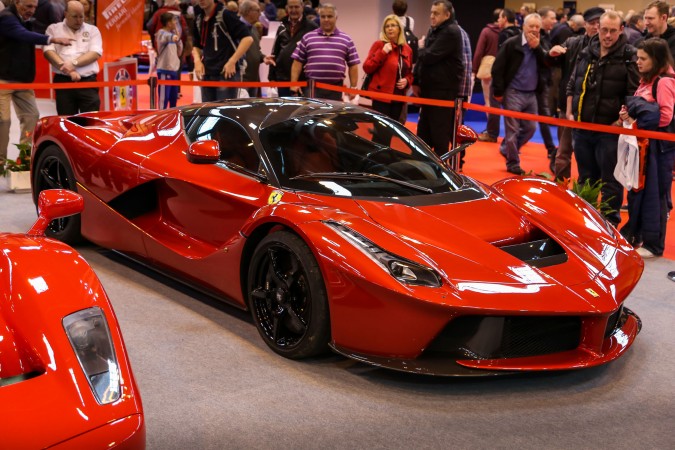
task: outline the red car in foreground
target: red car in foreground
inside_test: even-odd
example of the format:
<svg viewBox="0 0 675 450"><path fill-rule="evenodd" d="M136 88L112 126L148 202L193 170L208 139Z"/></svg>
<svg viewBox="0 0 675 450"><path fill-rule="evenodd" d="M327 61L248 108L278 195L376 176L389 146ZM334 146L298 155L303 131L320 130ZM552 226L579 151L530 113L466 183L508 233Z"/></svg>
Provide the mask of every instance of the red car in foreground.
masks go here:
<svg viewBox="0 0 675 450"><path fill-rule="evenodd" d="M453 171L404 126L370 110L336 102L291 98L231 100L162 111L93 113L42 119L35 130L32 178L34 194L57 186L81 192L87 206L81 215L52 224L51 235L69 241L83 238L117 251L239 307L249 309L263 340L277 353L290 358L303 358L332 350L379 367L436 375L473 375L580 368L606 363L625 353L640 331L640 319L623 304L641 276L644 263L630 245L586 202L553 182L532 178L511 178L490 186Z"/></svg>
<svg viewBox="0 0 675 450"><path fill-rule="evenodd" d="M39 195L39 219L27 234L0 234L2 253L0 267L0 447L8 449L58 448L63 449L145 449L145 428L141 401L131 370L117 320L101 284L89 265L74 249L43 234L49 223L80 212L83 205L82 197L74 192L59 190L46 190Z"/></svg>

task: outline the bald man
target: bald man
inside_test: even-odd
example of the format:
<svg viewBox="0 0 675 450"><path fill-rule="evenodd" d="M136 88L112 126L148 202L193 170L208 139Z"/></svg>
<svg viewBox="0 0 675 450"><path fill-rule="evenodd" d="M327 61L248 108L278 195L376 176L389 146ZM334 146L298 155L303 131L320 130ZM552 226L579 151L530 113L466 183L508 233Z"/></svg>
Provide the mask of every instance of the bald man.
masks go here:
<svg viewBox="0 0 675 450"><path fill-rule="evenodd" d="M56 38L65 38L71 40L72 45L66 46L52 43L44 47L44 57L54 66L54 83L75 83L96 81L99 70L98 60L102 54L102 40L101 35L97 27L84 22L84 6L78 1L73 0L67 3L64 21L49 26L46 31L46 35ZM77 89L56 89L56 107L58 115L73 115L81 112L96 111L100 110L100 101L98 88L81 88Z"/></svg>

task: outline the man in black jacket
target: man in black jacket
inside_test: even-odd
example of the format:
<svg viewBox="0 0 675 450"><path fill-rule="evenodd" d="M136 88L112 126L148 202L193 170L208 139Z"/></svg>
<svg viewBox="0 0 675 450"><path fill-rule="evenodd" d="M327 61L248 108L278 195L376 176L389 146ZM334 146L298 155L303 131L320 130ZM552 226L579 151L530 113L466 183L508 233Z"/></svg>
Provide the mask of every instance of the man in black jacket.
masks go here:
<svg viewBox="0 0 675 450"><path fill-rule="evenodd" d="M503 106L507 110L533 114L537 114L537 93L541 92L545 83L544 76L544 60L548 49L543 47L540 40L540 32L542 24L541 17L537 14L530 14L525 18L522 33L507 40L500 48L492 69L494 96ZM509 117L505 117L505 137L500 146L500 152L506 159L506 166L509 173L520 175L525 173L520 166L519 150L533 135L536 129L536 122Z"/></svg>
<svg viewBox="0 0 675 450"><path fill-rule="evenodd" d="M675 59L675 27L668 24L669 5L663 1L653 1L646 6L644 13L644 21L648 33L645 38L658 37L667 41L673 58Z"/></svg>
<svg viewBox="0 0 675 450"><path fill-rule="evenodd" d="M7 83L33 83L35 76L35 46L53 43L64 45L70 45L72 40L65 38L51 38L46 35L32 32L32 27L29 21L36 9L38 0L17 0L0 13L0 76L0 84ZM21 125L21 132L20 143L30 142L34 126L39 118L39 112L36 104L34 91L29 89L1 89L0 94L0 164L4 164L7 157L7 151L11 121L10 104L13 104Z"/></svg>
<svg viewBox="0 0 675 450"><path fill-rule="evenodd" d="M281 24L278 29L273 46L272 54L265 57L264 62L270 66L268 78L270 81L287 82L291 80L291 68L293 61L291 57L298 43L306 33L317 28L317 24L307 19L303 14L303 4L302 0L288 0L286 6L287 16L283 19ZM278 92L280 97L288 96L292 95L289 87L279 87ZM304 81L307 79L302 71L299 81Z"/></svg>
<svg viewBox="0 0 675 450"><path fill-rule="evenodd" d="M560 45L553 45L547 57L547 62L561 69L561 76L558 89L558 107L560 111L560 117L567 117L567 98L566 93L567 85L580 52L586 48L592 37L598 34L600 17L606 11L602 8L594 7L586 10L583 15L585 34L581 36L572 35ZM573 151L572 140L572 128L559 126L558 131L559 147L555 156L554 173L557 180L563 181L571 177L571 164Z"/></svg>
<svg viewBox="0 0 675 450"><path fill-rule="evenodd" d="M243 68L240 62L254 41L248 30L235 14L225 9L223 4L214 0L198 0L192 32L194 45L192 52L196 76L199 80L208 81L227 81L234 82L241 81ZM236 98L238 94L238 88L232 87L211 87L201 86L202 101L213 101L228 98Z"/></svg>
<svg viewBox="0 0 675 450"><path fill-rule="evenodd" d="M567 119L605 125L620 125L619 112L626 96L633 95L638 85L640 76L636 64L636 49L628 44L623 29L621 17L615 11L607 11L600 17L600 33L591 39L588 46L580 52L574 71L567 86ZM579 172L579 182L584 183L587 179L592 183L602 180L601 199L608 204L612 210L605 217L616 226L621 221L619 212L623 199L623 187L616 180L613 174L617 161L617 151L618 135L587 130L575 129L573 132L574 150Z"/></svg>
<svg viewBox="0 0 675 450"><path fill-rule="evenodd" d="M413 93L417 96L425 98L445 100L455 100L460 94L460 89L464 74L463 47L461 31L456 21L452 4L447 1L434 1L431 8L431 26L424 43L424 47L419 50L418 60L414 70ZM439 156L448 152L454 121L454 109L436 106L423 105L420 110L417 133Z"/></svg>

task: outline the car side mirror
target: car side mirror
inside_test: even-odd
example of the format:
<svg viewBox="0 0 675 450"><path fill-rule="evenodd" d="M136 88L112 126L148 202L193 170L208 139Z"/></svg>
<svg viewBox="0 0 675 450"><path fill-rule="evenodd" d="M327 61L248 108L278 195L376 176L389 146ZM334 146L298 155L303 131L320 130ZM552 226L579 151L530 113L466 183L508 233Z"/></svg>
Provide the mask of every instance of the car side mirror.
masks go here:
<svg viewBox="0 0 675 450"><path fill-rule="evenodd" d="M72 191L61 189L51 189L40 192L37 208L38 210L38 218L27 234L35 236L44 236L46 229L53 220L74 215L81 213L84 207L84 201L81 195Z"/></svg>
<svg viewBox="0 0 675 450"><path fill-rule="evenodd" d="M457 132L456 139L456 147L451 150L445 154L440 157L443 162L447 162L451 157L464 150L478 140L478 135L473 129L466 125L460 125Z"/></svg>
<svg viewBox="0 0 675 450"><path fill-rule="evenodd" d="M197 141L190 144L187 153L187 158L190 163L197 164L214 164L218 162L220 158L220 151L218 142L214 140L204 140L202 141Z"/></svg>

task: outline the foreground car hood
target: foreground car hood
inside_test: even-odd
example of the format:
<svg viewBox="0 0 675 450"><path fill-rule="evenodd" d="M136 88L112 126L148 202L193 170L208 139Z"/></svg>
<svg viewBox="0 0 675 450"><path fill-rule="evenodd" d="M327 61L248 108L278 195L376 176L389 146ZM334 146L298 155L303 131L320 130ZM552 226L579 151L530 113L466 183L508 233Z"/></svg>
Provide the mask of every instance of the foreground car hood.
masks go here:
<svg viewBox="0 0 675 450"><path fill-rule="evenodd" d="M70 247L52 239L19 235L0 234L0 338L0 425L0 437L10 447L43 448L89 433L101 438L98 445L110 436L119 441L135 435L137 439L144 440L142 408L115 315L97 277L85 260ZM69 314L97 305L105 314L117 355L121 381L121 398L115 402L103 405L98 404L63 328L62 319ZM111 428L103 428L108 424L118 424Z"/></svg>

